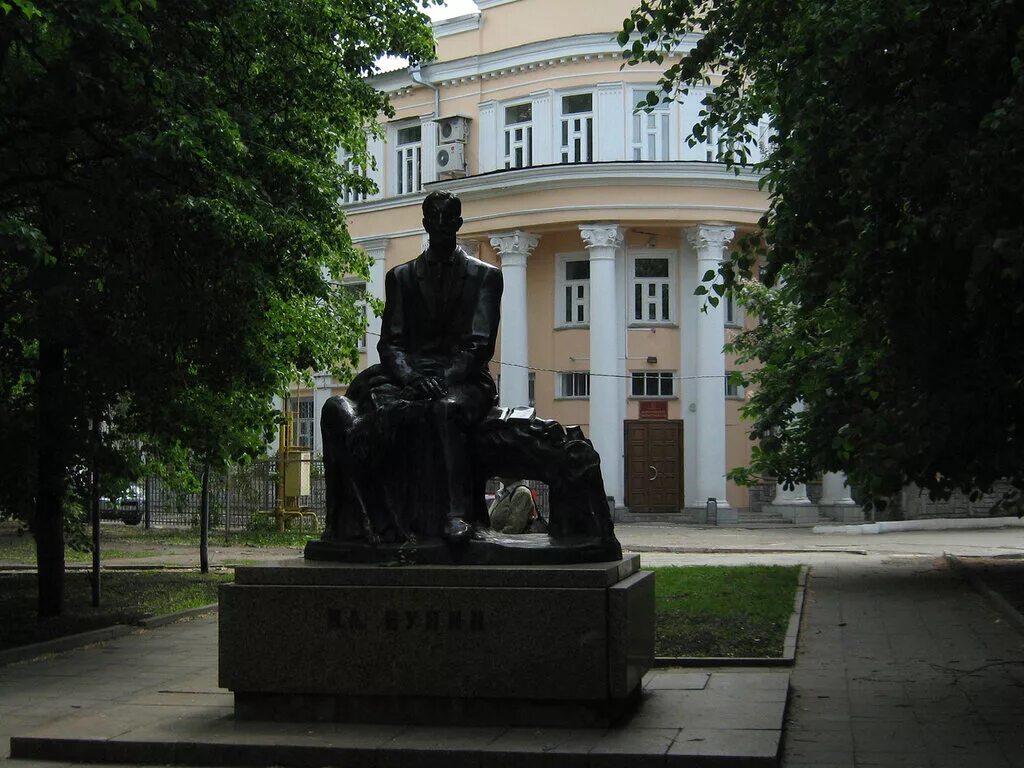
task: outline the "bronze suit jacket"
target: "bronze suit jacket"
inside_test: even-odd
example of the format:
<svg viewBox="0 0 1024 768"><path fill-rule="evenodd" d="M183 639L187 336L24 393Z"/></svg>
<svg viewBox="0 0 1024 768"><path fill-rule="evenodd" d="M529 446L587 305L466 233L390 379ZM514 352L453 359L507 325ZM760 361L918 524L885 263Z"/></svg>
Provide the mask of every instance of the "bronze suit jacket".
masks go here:
<svg viewBox="0 0 1024 768"><path fill-rule="evenodd" d="M493 390L493 384L487 366L494 352L500 316L500 306L503 284L500 270L468 255L457 247L443 283L439 285L430 277L425 255L395 267L387 273L385 283L385 306L378 349L383 369L391 379L403 386L416 374L442 376L449 385L480 384Z"/></svg>

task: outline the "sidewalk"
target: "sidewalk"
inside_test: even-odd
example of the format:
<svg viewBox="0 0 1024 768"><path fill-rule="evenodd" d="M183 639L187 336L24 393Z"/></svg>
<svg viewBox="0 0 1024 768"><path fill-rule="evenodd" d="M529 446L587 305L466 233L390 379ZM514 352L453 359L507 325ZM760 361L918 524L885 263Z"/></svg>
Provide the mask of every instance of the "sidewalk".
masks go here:
<svg viewBox="0 0 1024 768"><path fill-rule="evenodd" d="M860 768L870 766L898 766L902 768L1000 768L1024 765L1024 736L1020 725L1024 712L1024 637L943 562L917 560L896 564L841 564L814 568L807 595L798 662L794 670L783 765L787 768Z"/></svg>
<svg viewBox="0 0 1024 768"><path fill-rule="evenodd" d="M793 674L782 765L788 768L865 768L875 766L946 768L985 768L1024 767L1024 637L939 558L833 556L832 562L814 566L809 581L799 652ZM9 737L52 723L55 719L92 710L97 731L110 731L112 718L124 718L127 723L144 715L122 705L129 700L160 701L161 716L171 718L206 707L212 716L225 713L231 697L216 688L216 619L206 618L172 625L34 662L0 668L0 756L9 754ZM11 768L53 764L9 760Z"/></svg>

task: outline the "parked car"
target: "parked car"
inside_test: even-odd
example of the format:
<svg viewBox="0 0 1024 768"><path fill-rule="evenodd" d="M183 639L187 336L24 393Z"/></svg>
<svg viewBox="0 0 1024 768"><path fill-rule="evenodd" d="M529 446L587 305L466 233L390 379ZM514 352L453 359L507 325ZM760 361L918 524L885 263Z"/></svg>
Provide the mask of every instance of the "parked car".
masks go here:
<svg viewBox="0 0 1024 768"><path fill-rule="evenodd" d="M119 520L128 525L137 525L143 520L145 506L145 490L143 485L139 483L133 483L123 492L119 498L112 499L104 497L100 498L100 520Z"/></svg>

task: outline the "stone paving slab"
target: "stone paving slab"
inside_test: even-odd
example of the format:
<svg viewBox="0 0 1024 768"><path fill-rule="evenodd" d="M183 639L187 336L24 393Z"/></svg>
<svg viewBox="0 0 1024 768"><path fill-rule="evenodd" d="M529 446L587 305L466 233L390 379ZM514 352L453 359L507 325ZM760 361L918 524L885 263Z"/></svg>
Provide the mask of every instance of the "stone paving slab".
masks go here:
<svg viewBox="0 0 1024 768"><path fill-rule="evenodd" d="M815 567L809 581L799 653L794 669L783 756L784 768L918 768L1024 768L1024 636L939 558L879 563L842 563Z"/></svg>
<svg viewBox="0 0 1024 768"><path fill-rule="evenodd" d="M326 723L277 723L234 720L229 696L205 684L201 675L193 678L200 690L190 691L181 686L149 690L96 710L82 711L11 737L12 768L23 760L79 761L101 763L204 765L307 766L334 764L380 768L414 768L418 766L550 766L591 768L628 765L634 768L681 766L777 766L790 674L784 670L742 670L730 668L701 670L659 670L646 676L642 703L629 721L612 728L578 729L485 727L481 728L385 726Z"/></svg>

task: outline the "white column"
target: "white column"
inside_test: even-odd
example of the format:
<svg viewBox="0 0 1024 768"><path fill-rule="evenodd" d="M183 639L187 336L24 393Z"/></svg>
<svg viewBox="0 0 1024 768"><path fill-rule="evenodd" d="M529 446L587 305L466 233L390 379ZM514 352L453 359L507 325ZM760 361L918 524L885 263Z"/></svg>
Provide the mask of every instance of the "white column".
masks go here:
<svg viewBox="0 0 1024 768"><path fill-rule="evenodd" d="M775 497L772 502L772 505L790 506L797 505L810 505L811 503L806 492L806 485L802 483L794 484L792 489L788 490L781 484L776 484L776 490Z"/></svg>
<svg viewBox="0 0 1024 768"><path fill-rule="evenodd" d="M627 370L627 350L626 335L628 326L627 311L627 296L629 281L627 273L628 265L627 251L623 249L615 263L615 272L616 290L615 294L616 342L616 371L619 376L617 380L616 400L618 409L616 419L618 425L617 436L620 454L624 465L625 460L624 431L624 422L627 416L627 404L631 388ZM621 504L625 506L624 483L624 467L621 473L623 483Z"/></svg>
<svg viewBox="0 0 1024 768"><path fill-rule="evenodd" d="M726 495L725 398L724 320L722 303L715 307L707 302L706 311L697 314L696 327L688 334L696 345L696 356L693 413L695 448L694 493L686 495L699 506L703 506L709 498L715 498L720 509L728 506ZM687 238L696 252L698 281L708 270L717 270L724 256L724 249L735 233L732 227L701 224L686 231ZM691 300L704 304L706 298L702 296L691 296Z"/></svg>
<svg viewBox="0 0 1024 768"><path fill-rule="evenodd" d="M810 505L811 503L807 496L806 485L802 483L795 484L791 490L787 490L781 483L776 485L776 492L772 504L784 506L803 505ZM799 413L804 410L803 401L798 401L793 405L791 409L793 413Z"/></svg>
<svg viewBox="0 0 1024 768"><path fill-rule="evenodd" d="M478 121L478 163L479 173L484 173L498 169L497 155L499 131L496 110L496 102L488 101L479 104Z"/></svg>
<svg viewBox="0 0 1024 768"><path fill-rule="evenodd" d="M626 112L624 102L623 83L600 84L597 87L597 97L595 123L597 147L594 155L595 161L618 161L625 160L625 126Z"/></svg>
<svg viewBox="0 0 1024 768"><path fill-rule="evenodd" d="M623 241L624 229L613 223L580 225L581 236L589 252L590 276L589 338L590 342L590 393L589 406L590 438L601 458L603 479L607 495L614 497L616 505L623 504L623 425L619 416L618 341L616 335L618 309L615 305L616 289L616 260Z"/></svg>
<svg viewBox="0 0 1024 768"><path fill-rule="evenodd" d="M330 374L316 374L314 378L313 401L313 435L312 452L323 454L323 441L320 422L320 415L326 400L333 395L332 385L334 380Z"/></svg>
<svg viewBox="0 0 1024 768"><path fill-rule="evenodd" d="M526 406L529 402L527 276L527 259L539 241L539 236L522 230L515 230L510 232L494 233L489 236L491 245L499 255L504 285L501 306L500 337L501 341L500 388L500 407Z"/></svg>
<svg viewBox="0 0 1024 768"><path fill-rule="evenodd" d="M552 90L537 91L530 94L533 128L533 165L542 165L554 163L555 159L552 140L553 136L552 127L554 123L552 112Z"/></svg>
<svg viewBox="0 0 1024 768"><path fill-rule="evenodd" d="M856 503L851 496L845 473L841 472L825 472L822 477L822 495L819 504L833 506L852 506Z"/></svg>
<svg viewBox="0 0 1024 768"><path fill-rule="evenodd" d="M268 455L277 455L279 447L279 429L275 428L267 442L267 451ZM270 406L279 413L284 414L284 398L280 395L274 395Z"/></svg>
<svg viewBox="0 0 1024 768"><path fill-rule="evenodd" d="M371 259L370 270L370 279L367 285L367 294L383 301L386 270L386 251L388 242L385 238L366 242L359 244ZM366 345L367 365L373 365L380 362L377 344L380 338L381 328L381 318L372 309L368 309L368 320Z"/></svg>
<svg viewBox="0 0 1024 768"><path fill-rule="evenodd" d="M421 132L421 180L424 185L437 180L437 174L436 159L438 139L438 127L434 120L435 115L433 113L420 118Z"/></svg>

